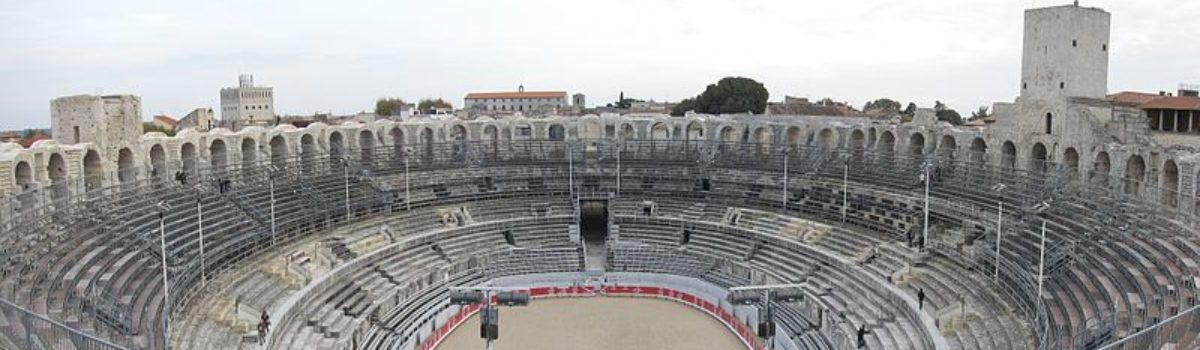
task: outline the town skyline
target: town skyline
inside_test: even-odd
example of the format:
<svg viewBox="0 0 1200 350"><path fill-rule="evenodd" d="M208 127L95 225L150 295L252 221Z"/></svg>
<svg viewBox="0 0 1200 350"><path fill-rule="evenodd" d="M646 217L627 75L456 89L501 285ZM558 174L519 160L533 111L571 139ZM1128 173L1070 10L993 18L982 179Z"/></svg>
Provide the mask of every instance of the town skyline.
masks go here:
<svg viewBox="0 0 1200 350"><path fill-rule="evenodd" d="M996 0L809 4L763 1L745 3L724 1L681 2L667 1L564 4L546 1L499 4L471 1L430 4L403 2L392 4L337 3L338 7L317 3L280 8L254 3L158 4L133 0L102 5L50 1L0 6L0 18L10 23L0 34L12 48L0 72L10 82L0 96L0 130L48 127L50 99L79 94L134 94L142 97L144 119L160 113L179 117L197 107L219 108L219 89L236 85L238 73L254 74L258 84L276 88L276 113L283 115L348 114L371 110L377 97L399 97L412 102L422 98L444 98L459 107L468 92L515 90L519 84L533 90L557 90L585 94L591 106L614 102L621 91L628 97L674 102L697 94L708 84L724 76L747 76L765 84L775 102L787 95L847 101L856 106L883 97L930 108L938 99L963 114L996 101L1008 101L1017 95L1023 10L1027 5ZM1082 2L1114 13L1109 91L1173 91L1179 83L1200 82L1200 47L1189 45L1186 33L1200 32L1200 23L1183 20L1200 15L1200 4L1184 1L1164 1L1158 7L1099 0ZM854 14L855 23L845 23L830 14ZM1068 1L1038 1L1035 6L1066 5ZM396 13L422 13L428 16L387 16ZM599 20L578 21L582 13Z"/></svg>

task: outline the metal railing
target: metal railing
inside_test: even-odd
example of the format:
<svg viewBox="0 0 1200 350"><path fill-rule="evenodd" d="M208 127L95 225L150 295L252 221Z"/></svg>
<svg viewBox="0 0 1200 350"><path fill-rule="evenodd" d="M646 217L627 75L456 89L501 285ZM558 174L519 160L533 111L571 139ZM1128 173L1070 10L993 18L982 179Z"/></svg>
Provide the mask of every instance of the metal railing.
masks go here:
<svg viewBox="0 0 1200 350"><path fill-rule="evenodd" d="M33 312L8 301L0 299L0 318L5 322L0 322L0 347L13 346L17 349L61 349L90 350L128 350L126 348L83 332L39 314Z"/></svg>
<svg viewBox="0 0 1200 350"><path fill-rule="evenodd" d="M1176 315L1166 319L1150 327L1099 348L1101 350L1155 350L1164 349L1172 345L1172 349L1194 349L1200 346L1200 306L1195 306Z"/></svg>

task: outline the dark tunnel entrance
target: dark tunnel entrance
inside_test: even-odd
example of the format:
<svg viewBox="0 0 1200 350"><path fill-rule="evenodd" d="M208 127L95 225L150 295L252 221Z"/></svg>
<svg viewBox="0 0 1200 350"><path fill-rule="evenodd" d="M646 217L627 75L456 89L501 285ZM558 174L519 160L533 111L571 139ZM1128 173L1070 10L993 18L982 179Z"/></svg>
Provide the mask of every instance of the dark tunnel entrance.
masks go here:
<svg viewBox="0 0 1200 350"><path fill-rule="evenodd" d="M608 233L608 202L605 200L586 200L580 202L580 232L584 241L588 243L603 243L607 237Z"/></svg>

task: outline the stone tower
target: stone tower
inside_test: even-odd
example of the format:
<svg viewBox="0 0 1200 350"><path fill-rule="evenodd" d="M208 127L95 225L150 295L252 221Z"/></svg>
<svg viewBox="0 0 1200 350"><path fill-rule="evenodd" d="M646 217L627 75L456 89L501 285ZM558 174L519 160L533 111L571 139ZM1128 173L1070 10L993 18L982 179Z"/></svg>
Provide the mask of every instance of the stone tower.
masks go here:
<svg viewBox="0 0 1200 350"><path fill-rule="evenodd" d="M140 97L132 95L78 95L57 98L51 101L52 138L62 144L93 143L107 149L114 149L123 145L136 144L143 132Z"/></svg>
<svg viewBox="0 0 1200 350"><path fill-rule="evenodd" d="M1021 98L1026 99L1050 100L1072 97L1105 98L1107 92L1107 80L1109 60L1110 14L1102 9L1082 7L1077 4L1026 10L1025 18L1021 88Z"/></svg>

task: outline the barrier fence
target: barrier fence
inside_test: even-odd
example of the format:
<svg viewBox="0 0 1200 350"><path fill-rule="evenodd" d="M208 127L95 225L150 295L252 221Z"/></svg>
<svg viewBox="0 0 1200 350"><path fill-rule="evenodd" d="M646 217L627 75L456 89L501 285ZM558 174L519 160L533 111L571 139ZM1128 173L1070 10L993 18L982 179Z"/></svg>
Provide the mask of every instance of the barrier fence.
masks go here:
<svg viewBox="0 0 1200 350"><path fill-rule="evenodd" d="M11 346L15 349L88 350L128 350L126 348L77 330L73 328L28 310L5 300L0 299L0 348Z"/></svg>

